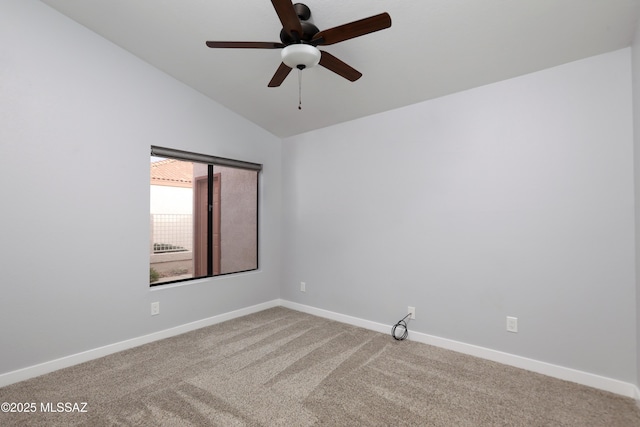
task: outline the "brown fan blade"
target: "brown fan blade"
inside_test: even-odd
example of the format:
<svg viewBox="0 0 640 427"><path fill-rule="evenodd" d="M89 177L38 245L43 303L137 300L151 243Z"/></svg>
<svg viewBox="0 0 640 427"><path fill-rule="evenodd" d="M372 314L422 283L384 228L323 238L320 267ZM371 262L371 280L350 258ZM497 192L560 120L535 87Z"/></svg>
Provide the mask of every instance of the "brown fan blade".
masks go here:
<svg viewBox="0 0 640 427"><path fill-rule="evenodd" d="M355 81L359 79L362 75L361 73L339 59L325 51L321 51L321 58L318 64L351 81Z"/></svg>
<svg viewBox="0 0 640 427"><path fill-rule="evenodd" d="M367 18L366 18L319 32L313 38L310 44L319 45L329 45L354 38L391 27L391 17L387 12Z"/></svg>
<svg viewBox="0 0 640 427"><path fill-rule="evenodd" d="M250 42L228 41L207 41L206 45L211 48L244 48L267 49L272 49L283 48L285 44L273 42Z"/></svg>
<svg viewBox="0 0 640 427"><path fill-rule="evenodd" d="M268 85L268 87L277 87L281 85L292 69L283 63L281 63Z"/></svg>
<svg viewBox="0 0 640 427"><path fill-rule="evenodd" d="M271 0L275 10L282 24L284 30L292 37L296 40L300 39L303 33L301 23L293 6L291 0Z"/></svg>

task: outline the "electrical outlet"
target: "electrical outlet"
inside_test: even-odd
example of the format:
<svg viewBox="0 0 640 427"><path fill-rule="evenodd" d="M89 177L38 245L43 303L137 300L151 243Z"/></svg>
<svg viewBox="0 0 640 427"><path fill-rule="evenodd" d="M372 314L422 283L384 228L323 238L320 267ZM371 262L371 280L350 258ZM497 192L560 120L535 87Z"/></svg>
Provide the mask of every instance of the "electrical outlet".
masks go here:
<svg viewBox="0 0 640 427"><path fill-rule="evenodd" d="M507 316L506 321L506 327L507 331L515 333L519 332L518 331L518 318L514 317Z"/></svg>
<svg viewBox="0 0 640 427"><path fill-rule="evenodd" d="M415 307L408 306L408 314L410 314L410 319L415 319Z"/></svg>
<svg viewBox="0 0 640 427"><path fill-rule="evenodd" d="M151 316L158 315L160 310L159 307L159 302L152 302L151 305Z"/></svg>
<svg viewBox="0 0 640 427"><path fill-rule="evenodd" d="M306 292L306 283L304 282L300 282L300 291L302 292Z"/></svg>

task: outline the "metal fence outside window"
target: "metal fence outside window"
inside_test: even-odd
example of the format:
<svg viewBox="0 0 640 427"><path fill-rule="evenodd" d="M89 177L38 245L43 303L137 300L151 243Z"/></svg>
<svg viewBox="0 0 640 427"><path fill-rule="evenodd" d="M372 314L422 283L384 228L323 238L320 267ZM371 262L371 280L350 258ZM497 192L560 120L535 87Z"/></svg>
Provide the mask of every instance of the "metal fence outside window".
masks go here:
<svg viewBox="0 0 640 427"><path fill-rule="evenodd" d="M192 251L193 247L193 218L192 214L151 214L151 240L152 242L151 253L164 253L175 252Z"/></svg>

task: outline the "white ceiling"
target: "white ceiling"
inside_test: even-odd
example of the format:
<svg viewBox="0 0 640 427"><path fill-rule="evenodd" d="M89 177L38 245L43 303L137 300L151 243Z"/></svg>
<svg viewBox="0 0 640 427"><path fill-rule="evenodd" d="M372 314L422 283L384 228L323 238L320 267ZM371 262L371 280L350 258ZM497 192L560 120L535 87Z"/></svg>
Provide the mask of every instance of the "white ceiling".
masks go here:
<svg viewBox="0 0 640 427"><path fill-rule="evenodd" d="M321 30L385 12L392 16L391 28L322 48L363 73L363 77L352 83L322 67L304 70L302 74L302 110L298 110L298 77L295 69L279 88L268 88L267 84L281 62L279 50L240 49L209 49L204 41L279 41L280 22L269 0L40 0L90 29L274 134L285 137L396 108L625 47L631 44L640 10L640 0L353 0L347 1L305 0L312 12L311 21Z"/></svg>

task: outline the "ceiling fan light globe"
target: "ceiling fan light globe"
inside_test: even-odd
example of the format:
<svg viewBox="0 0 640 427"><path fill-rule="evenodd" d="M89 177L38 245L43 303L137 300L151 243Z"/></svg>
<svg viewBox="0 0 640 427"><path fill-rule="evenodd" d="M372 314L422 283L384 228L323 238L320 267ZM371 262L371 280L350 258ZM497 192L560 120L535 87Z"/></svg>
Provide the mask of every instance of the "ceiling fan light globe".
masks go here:
<svg viewBox="0 0 640 427"><path fill-rule="evenodd" d="M319 63L321 55L320 51L314 46L306 44L294 44L284 47L281 52L282 62L290 68L298 68L300 69L313 67Z"/></svg>

